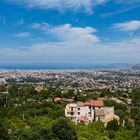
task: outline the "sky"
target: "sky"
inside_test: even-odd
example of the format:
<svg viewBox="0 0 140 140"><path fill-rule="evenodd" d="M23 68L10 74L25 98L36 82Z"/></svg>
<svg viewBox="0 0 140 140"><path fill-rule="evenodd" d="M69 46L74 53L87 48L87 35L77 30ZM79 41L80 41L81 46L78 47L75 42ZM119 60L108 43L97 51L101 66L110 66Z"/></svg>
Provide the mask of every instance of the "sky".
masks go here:
<svg viewBox="0 0 140 140"><path fill-rule="evenodd" d="M130 64L140 63L140 0L0 0L0 63L4 64L5 63L11 64L12 63L51 63L57 64L61 63L84 64L98 64L121 63L132 63Z"/></svg>

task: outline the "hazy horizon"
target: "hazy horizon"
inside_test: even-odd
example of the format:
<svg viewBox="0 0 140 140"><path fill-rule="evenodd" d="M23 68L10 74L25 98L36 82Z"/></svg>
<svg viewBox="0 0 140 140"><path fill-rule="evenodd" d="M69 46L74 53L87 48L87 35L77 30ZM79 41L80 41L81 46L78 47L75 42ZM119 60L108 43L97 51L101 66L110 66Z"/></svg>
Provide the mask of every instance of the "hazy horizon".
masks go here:
<svg viewBox="0 0 140 140"><path fill-rule="evenodd" d="M88 69L86 70L91 69L105 69L120 68L133 68L131 67L135 65L134 64L120 63L104 64L86 64L80 63L82 64L78 63L77 64L71 63L49 63L51 64L45 63L33 63L35 64L27 63L23 63L25 64L20 63L18 63L13 64L0 64L0 70L3 69L13 69L34 70L52 70L63 69L61 70L70 69Z"/></svg>

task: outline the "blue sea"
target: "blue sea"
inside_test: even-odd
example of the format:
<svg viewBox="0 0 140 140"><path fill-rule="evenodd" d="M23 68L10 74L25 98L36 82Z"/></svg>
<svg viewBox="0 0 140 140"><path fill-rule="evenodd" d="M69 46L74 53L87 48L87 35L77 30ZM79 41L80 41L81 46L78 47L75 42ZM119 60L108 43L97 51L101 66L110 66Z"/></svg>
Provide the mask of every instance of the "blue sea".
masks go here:
<svg viewBox="0 0 140 140"><path fill-rule="evenodd" d="M107 65L91 64L0 64L0 69L9 69L13 70L11 69L27 70L63 70L67 69L65 70L72 69L100 69L109 68L109 66Z"/></svg>

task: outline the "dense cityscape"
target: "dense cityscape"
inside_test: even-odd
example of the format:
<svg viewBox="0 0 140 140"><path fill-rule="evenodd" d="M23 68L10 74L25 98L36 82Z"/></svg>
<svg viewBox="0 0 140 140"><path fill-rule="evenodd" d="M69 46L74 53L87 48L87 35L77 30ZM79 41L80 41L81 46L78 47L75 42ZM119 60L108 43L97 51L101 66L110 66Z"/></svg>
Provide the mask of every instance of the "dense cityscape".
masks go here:
<svg viewBox="0 0 140 140"><path fill-rule="evenodd" d="M131 92L135 88L139 88L140 86L140 75L139 71L127 70L51 70L1 70L0 73L0 83L7 83L7 84L12 82L18 84L27 84L36 85L36 88L47 87L52 86L52 87L61 89L62 92L66 92L69 90L73 90L81 92L83 92L86 90L100 90L107 89L111 92L120 91L127 92Z"/></svg>

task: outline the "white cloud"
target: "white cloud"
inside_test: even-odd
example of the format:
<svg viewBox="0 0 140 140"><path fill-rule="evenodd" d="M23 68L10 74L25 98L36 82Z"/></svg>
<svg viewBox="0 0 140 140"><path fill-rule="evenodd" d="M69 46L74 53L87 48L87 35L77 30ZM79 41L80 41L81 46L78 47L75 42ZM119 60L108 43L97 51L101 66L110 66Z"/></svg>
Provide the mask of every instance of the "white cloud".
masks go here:
<svg viewBox="0 0 140 140"><path fill-rule="evenodd" d="M130 5L132 6L127 6L125 9L124 7L116 10L117 11L111 11L106 13L102 13L101 16L101 17L105 17L103 18L112 16L117 15L123 13L125 13L129 11L134 10L136 8L140 7L140 5Z"/></svg>
<svg viewBox="0 0 140 140"><path fill-rule="evenodd" d="M99 38L95 35L94 34L97 30L97 29L90 27L74 27L70 24L66 24L57 26L50 26L49 24L45 23L33 23L31 26L31 28L40 30L47 35L49 35L53 37L53 38L62 42L77 43L85 43L90 42L95 43L99 41Z"/></svg>
<svg viewBox="0 0 140 140"><path fill-rule="evenodd" d="M115 42L109 43L111 42L102 42L97 35L95 35L97 31L97 29L90 27L75 27L70 24L59 25L57 26L52 26L46 23L34 23L31 27L35 30L40 30L47 39L50 35L53 39L49 41L45 40L47 41L38 42L24 46L14 48L1 48L0 55L0 61L2 62L7 60L7 62L16 62L45 63L54 63L52 62L59 63L111 63L122 62L135 63L139 62L140 58L140 37L132 37L128 39L124 40L119 40Z"/></svg>
<svg viewBox="0 0 140 140"><path fill-rule="evenodd" d="M22 38L27 38L31 35L30 34L29 32L23 32L21 33L14 34L11 36L15 37Z"/></svg>
<svg viewBox="0 0 140 140"><path fill-rule="evenodd" d="M97 30L91 27L73 27L72 25L68 24L57 26L51 26L46 23L40 24L37 23L32 26L36 29L40 28L46 38L51 35L55 35L53 36L59 39L58 40L52 41L46 41L38 43L31 44L26 46L24 46L17 48L1 48L0 55L0 61L3 61L2 62L6 60L10 63L10 62L14 62L47 63L54 63L52 62L59 63L111 63L122 62L135 63L139 62L140 58L140 37L132 37L128 39L124 40L119 40L115 42L110 43L108 42L105 43L99 40L98 36L94 35Z"/></svg>
<svg viewBox="0 0 140 140"><path fill-rule="evenodd" d="M47 23L45 22L42 23L32 23L30 27L33 29L45 30L51 26Z"/></svg>
<svg viewBox="0 0 140 140"><path fill-rule="evenodd" d="M33 62L38 63L36 62L43 63L50 63L54 62L61 63L107 63L122 62L135 63L139 62L140 58L140 47L139 49L140 43L140 37L135 37L133 38L124 40L111 43L102 43L100 42L95 44L89 43L88 42L85 44L79 43L79 45L77 44L71 44L68 42L46 42L38 43L27 46L26 47L17 49L13 48L5 48L1 49L0 56L0 61L9 59L8 62L16 61L17 62Z"/></svg>
<svg viewBox="0 0 140 140"><path fill-rule="evenodd" d="M140 29L140 21L138 20L134 20L130 21L121 23L117 23L113 25L113 28L120 31L135 31Z"/></svg>
<svg viewBox="0 0 140 140"><path fill-rule="evenodd" d="M56 9L62 11L69 9L73 10L74 11L81 9L82 9L86 12L91 14L93 10L93 6L98 5L100 5L108 1L109 0L6 0L12 3L14 2L18 4L21 4L27 6L31 8L47 9Z"/></svg>

